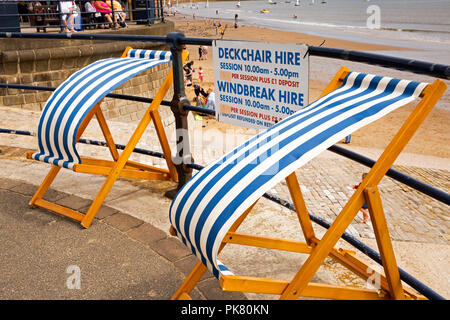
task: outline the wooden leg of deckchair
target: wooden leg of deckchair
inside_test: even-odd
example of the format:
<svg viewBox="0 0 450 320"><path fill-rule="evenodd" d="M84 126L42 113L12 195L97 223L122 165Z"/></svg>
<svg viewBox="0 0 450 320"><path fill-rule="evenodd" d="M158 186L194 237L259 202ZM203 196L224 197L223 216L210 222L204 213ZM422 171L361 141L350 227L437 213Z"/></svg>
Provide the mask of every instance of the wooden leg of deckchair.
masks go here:
<svg viewBox="0 0 450 320"><path fill-rule="evenodd" d="M331 92L339 87L342 83L346 76L350 71L348 68L343 66L338 71L321 94L319 98Z"/></svg>
<svg viewBox="0 0 450 320"><path fill-rule="evenodd" d="M130 156L150 121L150 117L149 113L145 113L137 128L133 134L124 150L115 164L112 168L107 178L93 202L81 223L85 228L88 228L92 222L94 218L115 182L119 176L122 170L126 164Z"/></svg>
<svg viewBox="0 0 450 320"><path fill-rule="evenodd" d="M126 164L130 156L146 129L151 120L150 111L157 109L171 85L173 80L172 68L149 107L147 112L144 115L130 139L127 145L120 156L103 185L82 221L81 224L83 227L88 228L92 222L95 216L115 182L119 176L121 171Z"/></svg>
<svg viewBox="0 0 450 320"><path fill-rule="evenodd" d="M171 298L173 300L179 300L184 297L189 296L189 293L194 289L196 285L203 275L207 270L206 266L203 263L199 262L197 264L192 271L187 277L182 284Z"/></svg>
<svg viewBox="0 0 450 320"><path fill-rule="evenodd" d="M35 207L36 205L36 201L42 199L42 198L47 191L51 184L54 180L56 176L59 172L61 168L62 167L56 166L52 166L49 172L41 184L29 203L30 206Z"/></svg>
<svg viewBox="0 0 450 320"><path fill-rule="evenodd" d="M75 142L76 141L78 142L79 139L84 132L93 117L97 112L100 108L101 102L102 104L103 99L101 99L88 113L84 118L79 127L77 131Z"/></svg>
<svg viewBox="0 0 450 320"><path fill-rule="evenodd" d="M378 189L375 185L374 187L369 187L365 189L365 194L373 227L378 247L385 272L391 295L395 299L403 299L405 298L395 256L392 245L384 212L381 201L380 193Z"/></svg>
<svg viewBox="0 0 450 320"><path fill-rule="evenodd" d="M300 296L302 291L307 285L339 239L364 203L365 199L363 192L368 186L374 186L378 184L389 169L408 142L445 91L446 87L445 83L437 79L433 84L426 87L423 91L423 95L422 99L381 155L366 177L350 199L322 239L315 248L281 296L281 299L296 299Z"/></svg>
<svg viewBox="0 0 450 320"><path fill-rule="evenodd" d="M175 166L172 161L171 151L170 148L167 137L164 130L158 110L151 110L150 112L157 135L160 142L167 165L173 181L178 183L178 174Z"/></svg>
<svg viewBox="0 0 450 320"><path fill-rule="evenodd" d="M171 300L178 300L184 298L182 297L188 298L189 294L193 289L206 271L207 267L201 262L198 262L197 264L173 296ZM230 228L229 232L235 232L241 224L245 219L254 206L256 205L257 201L256 201L236 220ZM223 241L219 249L219 253L227 243L226 241ZM175 236L176 232L174 230L171 226L170 233Z"/></svg>
<svg viewBox="0 0 450 320"><path fill-rule="evenodd" d="M308 245L315 244L311 241L316 237L314 231L307 209L295 172L294 172L286 178L286 182L292 199L294 203L300 224L306 241Z"/></svg>
<svg viewBox="0 0 450 320"><path fill-rule="evenodd" d="M100 107L98 107L95 114L98 121L101 129L106 141L112 157L116 162L119 158L119 154L115 144L113 138L103 114Z"/></svg>

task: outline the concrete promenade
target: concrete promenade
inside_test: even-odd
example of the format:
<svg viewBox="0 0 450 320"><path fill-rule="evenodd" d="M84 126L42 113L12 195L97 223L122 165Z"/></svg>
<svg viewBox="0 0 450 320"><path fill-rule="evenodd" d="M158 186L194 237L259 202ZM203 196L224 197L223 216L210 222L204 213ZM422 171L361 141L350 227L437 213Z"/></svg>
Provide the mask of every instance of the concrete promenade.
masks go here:
<svg viewBox="0 0 450 320"><path fill-rule="evenodd" d="M25 159L26 151L36 150L36 138L4 134L0 134L0 248L2 258L0 288L0 299L169 299L195 263L195 259L176 238L169 236L168 210L171 200L164 197L164 192L174 187L174 183L122 179L118 180L90 229L83 229L78 223L42 209L30 209L28 202L50 168L47 164ZM384 178L379 186L390 232L399 266L445 297L450 297L449 275L450 241L449 231L450 216L448 207L389 178ZM352 187L360 182L361 173L368 170L364 167L327 151L297 171L309 212L332 222L354 191ZM290 253L229 245L221 254L221 259L235 274L291 279L306 257ZM263 198L239 230L243 232L302 240L296 214ZM78 210L85 211L103 183L105 177L74 173L69 170L61 170L46 198ZM450 188L450 172L447 159L422 159L416 156L417 166L405 157L395 168L422 181L448 192ZM328 257L313 281L366 287L366 283ZM40 113L0 107L0 128L35 131ZM217 280L209 274L203 278L193 297L199 299L260 299L277 297L252 294L224 293L219 290ZM363 224L359 213L347 231L376 250L376 244L370 224ZM132 130L129 123L112 122L110 126L117 143L126 143L126 138ZM79 290L67 288L67 280L71 275L65 271L71 266L78 266L81 274L81 286ZM82 153L92 156L108 156L104 147L81 146ZM282 182L270 192L290 201L286 185ZM149 135L139 147L159 151L149 128ZM102 140L99 128L90 125L83 137ZM135 160L158 165L160 161L137 155ZM356 150L375 159L378 150ZM201 157L194 155L201 165L213 159L210 155ZM325 233L323 228L314 226L319 238ZM337 246L352 249L347 243L340 241ZM357 256L369 262L369 258L358 252ZM196 124L201 130L201 122L196 120Z"/></svg>

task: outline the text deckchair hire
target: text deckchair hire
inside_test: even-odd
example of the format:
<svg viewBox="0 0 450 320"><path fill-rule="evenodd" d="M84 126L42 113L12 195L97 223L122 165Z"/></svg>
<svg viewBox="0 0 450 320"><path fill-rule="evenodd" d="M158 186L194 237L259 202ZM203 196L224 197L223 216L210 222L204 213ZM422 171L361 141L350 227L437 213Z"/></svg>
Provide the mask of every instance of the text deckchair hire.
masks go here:
<svg viewBox="0 0 450 320"><path fill-rule="evenodd" d="M171 233L179 237L192 251L200 261L175 294L173 299L185 299L208 268L220 281L223 290L277 294L283 299L295 299L300 296L305 296L340 299L425 298L410 290L402 287L377 185L445 90L446 86L440 79L430 85L422 83L353 72L343 67L336 75L318 100L249 140L229 153L198 172L178 193L172 203L170 210ZM405 122L323 237L319 240L315 235L295 172L300 167L323 151L353 132L419 97L421 101ZM381 290L314 283L310 281L326 257L330 256L365 279L370 277L368 266L348 251L333 249L336 243L366 201L367 201L385 273L379 275ZM295 241L236 233L237 229L261 196L285 178L295 206L306 243ZM246 245L310 254L293 279L283 280L234 275L218 258L218 254L227 243Z"/></svg>
<svg viewBox="0 0 450 320"><path fill-rule="evenodd" d="M124 52L121 58L112 58L96 61L73 74L57 88L49 98L42 112L37 130L38 146L38 153L28 153L27 157L52 164L52 168L30 201L30 206L39 206L79 221L85 228L89 226L115 182L119 176L135 178L178 181L178 176L171 159L171 153L158 110L159 105L173 82L172 69L168 74L149 107L139 123L122 153L118 152L100 107L103 98L109 93L133 77L160 64L169 63L171 59L171 52L161 51L133 49L128 47ZM42 199L54 179L62 167L78 172L105 175L107 178L86 214L56 204ZM154 167L134 162L128 160L150 121L153 121L169 170ZM76 144L95 114L112 156L112 161L80 157L76 149ZM183 51L183 62L188 54Z"/></svg>

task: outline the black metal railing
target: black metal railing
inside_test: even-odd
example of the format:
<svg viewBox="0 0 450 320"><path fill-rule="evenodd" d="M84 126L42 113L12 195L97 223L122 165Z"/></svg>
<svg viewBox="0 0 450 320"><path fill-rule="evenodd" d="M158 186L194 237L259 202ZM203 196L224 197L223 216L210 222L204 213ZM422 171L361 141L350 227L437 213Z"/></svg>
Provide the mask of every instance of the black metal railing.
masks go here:
<svg viewBox="0 0 450 320"><path fill-rule="evenodd" d="M189 111L193 111L210 114L215 113L198 107L191 106L185 92L181 53L185 45L212 45L213 39L185 37L182 33L171 33L166 36L145 36L98 34L86 34L78 33L69 35L59 34L26 33L14 32L0 32L0 38L30 38L96 40L121 41L136 41L143 42L164 43L168 45L172 54L172 61L174 80L174 94L171 101L163 101L162 105L170 106L176 120L176 153L174 157L179 178L178 189L191 178L193 169L201 170L202 166L194 163L190 150L189 136L183 133L188 132L188 125L187 116ZM444 79L450 79L450 66L426 62L362 52L310 46L308 51L309 55L359 62L421 74ZM428 185L391 168L386 175L405 184L418 191L422 192L447 205L450 203L450 194ZM446 299L404 271L399 267L400 278L420 293L430 299ZM381 259L379 254L351 235L344 233L342 238L349 243L375 261L381 265ZM328 149L371 168L375 161L351 151L335 145ZM0 84L0 87L29 90L44 90L53 91L55 87L41 87L13 84ZM152 99L125 95L109 94L108 97L151 103ZM294 205L290 202L266 193L265 197L291 210L295 210ZM311 220L325 228L329 228L330 223L319 217L310 214ZM135 152L142 153L162 158L162 154L148 150L134 149ZM106 145L106 142L79 140L81 142L97 145ZM5 129L0 129L0 133L20 133L16 130ZM31 135L33 133L22 131L21 134ZM117 145L119 149L123 146Z"/></svg>
<svg viewBox="0 0 450 320"><path fill-rule="evenodd" d="M19 31L22 29L36 29L37 33L42 29L45 33L48 28L55 28L65 32L65 27L69 24L68 28L80 31L87 29L92 29L115 28L126 27L130 23L151 25L157 22L164 22L164 10L162 0L133 0L134 8L128 8L119 0L105 0L101 1L109 6L103 10L98 9L94 12L87 4L91 1L73 1L74 5L70 12L66 9L64 2L73 2L69 1L50 0L44 1L23 0L19 2L8 1L0 2L0 7L4 4L8 5L0 14L0 20L6 20L9 22L0 24L0 32L5 31L9 31L13 26ZM120 7L117 6L116 3L120 3ZM73 17L69 17L72 13Z"/></svg>

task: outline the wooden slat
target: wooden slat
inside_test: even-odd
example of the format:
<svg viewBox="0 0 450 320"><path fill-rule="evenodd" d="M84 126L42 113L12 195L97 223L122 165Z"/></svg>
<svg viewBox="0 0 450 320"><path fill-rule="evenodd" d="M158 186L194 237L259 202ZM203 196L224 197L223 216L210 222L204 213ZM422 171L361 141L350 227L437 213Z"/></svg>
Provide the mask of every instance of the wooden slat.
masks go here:
<svg viewBox="0 0 450 320"><path fill-rule="evenodd" d="M223 242L227 243L245 245L264 248L274 249L293 252L302 253L310 253L312 249L307 243L289 240L258 236L245 234L241 234L233 232L228 232L223 240Z"/></svg>
<svg viewBox="0 0 450 320"><path fill-rule="evenodd" d="M35 205L49 210L60 214L75 220L80 221L84 218L84 214L66 207L62 206L56 204L42 199L38 199L37 201L36 199Z"/></svg>
<svg viewBox="0 0 450 320"><path fill-rule="evenodd" d="M399 299L401 300L405 298L398 268L390 237L387 223L381 201L380 195L377 186L369 186L364 190L373 227L375 236L380 254L385 273L389 286L389 290L394 299Z"/></svg>
<svg viewBox="0 0 450 320"><path fill-rule="evenodd" d="M106 120L100 107L99 107L96 112L95 114L96 116L101 129L106 141L112 157L116 162L119 157L119 154L114 141L111 133L107 124Z"/></svg>
<svg viewBox="0 0 450 320"><path fill-rule="evenodd" d="M298 218L306 241L309 245L313 245L312 239L314 239L315 235L311 220L310 219L304 199L297 179L295 172L293 172L286 178L286 182L297 213Z"/></svg>
<svg viewBox="0 0 450 320"><path fill-rule="evenodd" d="M192 271L186 278L178 289L172 297L171 299L173 300L177 300L181 299L187 295L192 291L207 269L201 262L198 262L197 264Z"/></svg>
<svg viewBox="0 0 450 320"><path fill-rule="evenodd" d="M386 297L376 291L377 290L354 287L345 287L334 285L314 283L309 283L302 292L302 296L307 297L348 300L377 300L386 299ZM289 284L289 281L266 278L247 277L227 275L220 278L220 286L223 290L230 291L250 292L254 293L277 294L282 294Z"/></svg>
<svg viewBox="0 0 450 320"><path fill-rule="evenodd" d="M380 281L380 285L382 289L389 293L389 286L386 279L384 275L379 273L374 270L366 263L355 256L346 252L339 250L333 249L330 253L330 257L331 257L360 276L364 279L368 279L370 276L375 275ZM427 298L421 295L417 294L412 290L404 287L403 289L408 299L419 300L427 300ZM370 269L371 273L368 272Z"/></svg>
<svg viewBox="0 0 450 320"><path fill-rule="evenodd" d="M151 172L133 169L122 169L119 174L120 177L132 178L154 180L170 180L170 177L168 173ZM74 173L75 172L93 174L104 175L108 176L111 172L112 168L111 167L99 166L84 164L76 164L73 168Z"/></svg>
<svg viewBox="0 0 450 320"><path fill-rule="evenodd" d="M338 88L343 82L346 76L350 71L347 67L342 66L338 71L333 78L329 83L325 89L324 89L319 98L320 98Z"/></svg>
<svg viewBox="0 0 450 320"><path fill-rule="evenodd" d="M161 168L154 167L147 165L131 161L127 161L125 166L123 167L126 169L132 169L137 170L154 172L158 173L169 174L169 170ZM111 168L115 165L115 161L100 159L89 158L85 157L81 157L81 164L84 165L88 165L103 166Z"/></svg>
<svg viewBox="0 0 450 320"><path fill-rule="evenodd" d="M192 300L192 299L187 293L183 292L184 293L181 293L178 299L179 300Z"/></svg>
<svg viewBox="0 0 450 320"><path fill-rule="evenodd" d="M59 172L61 168L57 166L52 166L49 172L33 196L29 203L30 206L35 206L37 201L41 199L47 191L51 184L54 180L56 176Z"/></svg>

